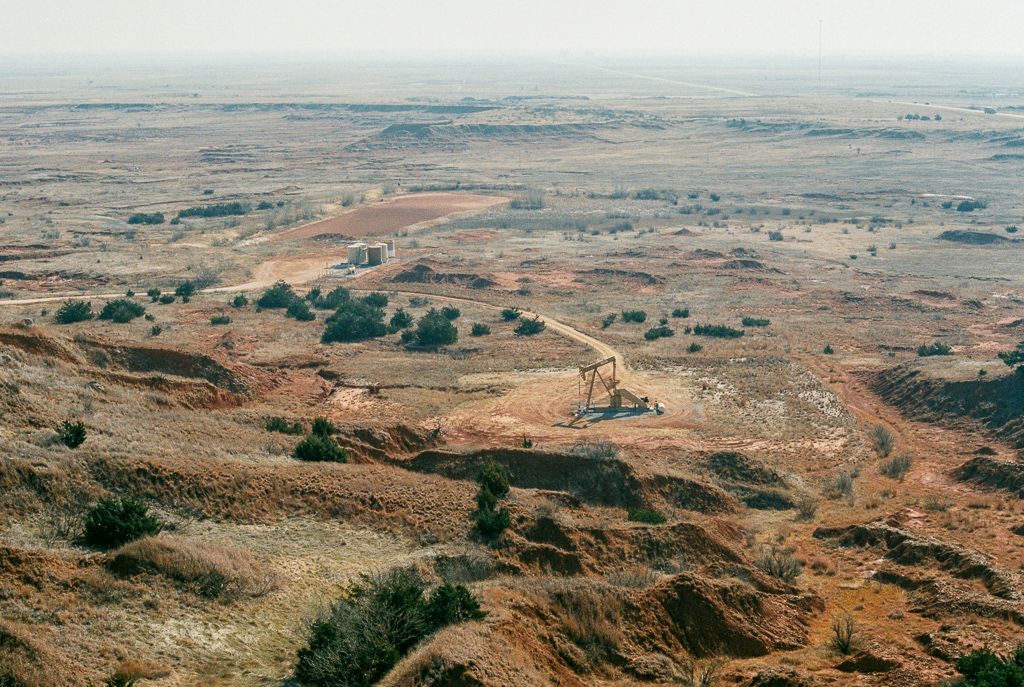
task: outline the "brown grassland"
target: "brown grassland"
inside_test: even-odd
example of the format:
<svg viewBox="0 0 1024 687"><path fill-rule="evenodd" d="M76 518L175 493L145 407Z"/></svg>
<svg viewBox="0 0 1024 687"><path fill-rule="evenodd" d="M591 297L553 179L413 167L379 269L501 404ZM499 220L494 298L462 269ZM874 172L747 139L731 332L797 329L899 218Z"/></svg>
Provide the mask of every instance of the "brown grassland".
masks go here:
<svg viewBox="0 0 1024 687"><path fill-rule="evenodd" d="M143 685L289 685L311 624L359 574L412 565L432 581L466 583L488 616L446 628L420 642L381 681L387 685L937 685L956 676L956 658L980 646L1009 651L1024 627L1024 466L1024 379L996 357L1024 340L1024 197L1020 195L1023 87L984 88L1007 75L996 64L896 78L870 62L836 68L820 92L799 64L768 72L753 65L623 64L610 71L569 64L395 65L229 66L216 77L190 77L154 66L144 80L105 70L0 74L0 687L98 684L118 670ZM353 342L321 343L330 309L302 322L255 301L281 279L302 296L314 289L388 294L385 324L401 309L417 320L432 308L457 307L458 341L434 349L404 345L398 332ZM162 532L104 552L83 538L86 515L100 500L139 499L163 524ZM665 411L575 414L585 390L577 368L614 355L621 385ZM494 538L474 530L478 472L492 461L508 469L510 526ZM300 462L291 456L301 437L266 429L272 416L309 430L314 417L329 418L348 463ZM53 316L67 299L87 300L94 312L130 290L147 317L58 324ZM398 257L380 266L341 270L350 238L395 239ZM64 420L83 422L86 441L69 449L57 431ZM200 288L187 302L150 299L148 289L170 294L188 279ZM835 651L836 620L853 619L851 656ZM182 210L238 203L243 214L204 217ZM736 339L697 335L698 324L742 329ZM546 327L531 337L514 330L536 316ZM918 356L919 346L948 345L950 355ZM160 223L128 223L135 213L163 214ZM657 510L664 523L636 521ZM681 82L729 87L729 94ZM661 325L671 336L644 337Z"/></svg>

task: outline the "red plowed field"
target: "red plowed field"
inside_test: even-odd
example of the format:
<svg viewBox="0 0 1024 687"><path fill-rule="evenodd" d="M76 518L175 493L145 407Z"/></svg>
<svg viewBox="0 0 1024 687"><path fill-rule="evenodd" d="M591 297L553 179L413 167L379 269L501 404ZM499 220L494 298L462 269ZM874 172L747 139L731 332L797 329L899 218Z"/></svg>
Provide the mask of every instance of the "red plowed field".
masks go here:
<svg viewBox="0 0 1024 687"><path fill-rule="evenodd" d="M424 193L403 196L390 200L360 207L341 215L302 226L281 233L274 237L278 240L310 238L322 234L339 234L352 237L386 236L408 226L437 219L453 214L465 212L478 212L489 207L507 203L508 199L503 197L452 193Z"/></svg>

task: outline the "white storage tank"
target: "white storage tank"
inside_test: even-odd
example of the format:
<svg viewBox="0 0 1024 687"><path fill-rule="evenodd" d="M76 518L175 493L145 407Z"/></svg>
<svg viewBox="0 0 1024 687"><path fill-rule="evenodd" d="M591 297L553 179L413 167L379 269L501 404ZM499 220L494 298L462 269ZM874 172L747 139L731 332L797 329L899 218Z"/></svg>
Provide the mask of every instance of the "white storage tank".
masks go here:
<svg viewBox="0 0 1024 687"><path fill-rule="evenodd" d="M387 247L387 256L389 259L395 257L395 240L388 240L384 242Z"/></svg>
<svg viewBox="0 0 1024 687"><path fill-rule="evenodd" d="M359 265L367 261L367 247L365 243L355 243L349 245L347 253L347 260L350 265Z"/></svg>
<svg viewBox="0 0 1024 687"><path fill-rule="evenodd" d="M387 262L387 246L382 243L369 245L367 248L367 262L371 265L380 265Z"/></svg>

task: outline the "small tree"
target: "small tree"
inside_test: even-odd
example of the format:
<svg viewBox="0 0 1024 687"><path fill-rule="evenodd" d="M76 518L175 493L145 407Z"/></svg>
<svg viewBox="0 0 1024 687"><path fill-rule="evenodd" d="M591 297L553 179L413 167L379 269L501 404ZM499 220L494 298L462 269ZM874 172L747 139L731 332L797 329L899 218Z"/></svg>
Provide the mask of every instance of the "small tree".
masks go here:
<svg viewBox="0 0 1024 687"><path fill-rule="evenodd" d="M297 297L292 288L287 282L280 280L274 284L271 288L264 292L257 301L258 306L265 309L276 309L287 308Z"/></svg>
<svg viewBox="0 0 1024 687"><path fill-rule="evenodd" d="M546 326L544 322L540 320L539 316L537 316L533 319L522 319L513 332L518 336L533 336L543 331Z"/></svg>
<svg viewBox="0 0 1024 687"><path fill-rule="evenodd" d="M512 321L516 319L521 315L521 311L517 308L506 308L501 311L501 316L504 321Z"/></svg>
<svg viewBox="0 0 1024 687"><path fill-rule="evenodd" d="M190 280L179 284L175 290L175 295L180 297L184 303L188 303L191 297L196 293L197 289L195 284Z"/></svg>
<svg viewBox="0 0 1024 687"><path fill-rule="evenodd" d="M56 312L54 316L55 323L60 324L69 324L93 319L94 315L91 310L91 303L87 301L75 300L66 300Z"/></svg>
<svg viewBox="0 0 1024 687"><path fill-rule="evenodd" d="M158 534L163 528L162 524L147 513L147 508L141 503L132 499L103 500L86 515L84 526L85 539L91 545L106 549L114 548L143 537Z"/></svg>
<svg viewBox="0 0 1024 687"><path fill-rule="evenodd" d="M387 333L387 328L383 321L385 313L380 308L372 307L360 300L347 300L340 305L334 314L326 320L326 327L321 339L322 343L342 342L359 340L383 336Z"/></svg>
<svg viewBox="0 0 1024 687"><path fill-rule="evenodd" d="M414 319L412 315L399 308L393 315L390 321L390 326L395 330L405 329L413 325Z"/></svg>
<svg viewBox="0 0 1024 687"><path fill-rule="evenodd" d="M128 299L115 299L106 303L98 316L98 319L105 320L109 320L119 323L126 323L145 314L145 307Z"/></svg>
<svg viewBox="0 0 1024 687"><path fill-rule="evenodd" d="M491 333L490 328L487 324L479 323L473 323L471 330L471 336L477 337L482 336L488 335Z"/></svg>
<svg viewBox="0 0 1024 687"><path fill-rule="evenodd" d="M1007 352L1002 352L998 353L998 357L1009 367L1015 367L1018 374L1024 374L1024 341L1021 341L1013 351Z"/></svg>
<svg viewBox="0 0 1024 687"><path fill-rule="evenodd" d="M158 288L154 287L147 290L147 296L152 300L150 301L156 303L160 296L162 291Z"/></svg>
<svg viewBox="0 0 1024 687"><path fill-rule="evenodd" d="M57 429L59 440L67 447L73 449L81 445L86 440L86 430L84 424L80 421L65 420Z"/></svg>
<svg viewBox="0 0 1024 687"><path fill-rule="evenodd" d="M245 307L248 303L247 297L243 294L237 294L233 299L231 303L232 307L237 308Z"/></svg>
<svg viewBox="0 0 1024 687"><path fill-rule="evenodd" d="M308 462L328 462L347 463L347 450L338 446L332 438L311 434L298 443L293 452L293 458Z"/></svg>
<svg viewBox="0 0 1024 687"><path fill-rule="evenodd" d="M510 487L508 479L508 474L505 468L499 464L492 462L485 465L478 474L477 478L477 482L481 484L481 488L485 488L497 497L502 497L508 494Z"/></svg>
<svg viewBox="0 0 1024 687"><path fill-rule="evenodd" d="M451 321L458 319L462 315L459 309L453 306L444 306L441 311L441 314L447 319Z"/></svg>
<svg viewBox="0 0 1024 687"><path fill-rule="evenodd" d="M362 299L368 306L379 308L383 308L387 306L389 301L387 294L376 292L372 292Z"/></svg>
<svg viewBox="0 0 1024 687"><path fill-rule="evenodd" d="M433 347L456 343L458 336L457 328L442 314L432 308L418 321L415 336L416 341L420 346Z"/></svg>
<svg viewBox="0 0 1024 687"><path fill-rule="evenodd" d="M329 437L336 432L336 428L334 424L327 419L322 417L319 417L314 419L311 426L311 434L322 437Z"/></svg>
<svg viewBox="0 0 1024 687"><path fill-rule="evenodd" d="M316 316L310 309L307 302L296 297L291 302L287 307L286 312L286 316L291 317L301 322L306 322L315 320Z"/></svg>

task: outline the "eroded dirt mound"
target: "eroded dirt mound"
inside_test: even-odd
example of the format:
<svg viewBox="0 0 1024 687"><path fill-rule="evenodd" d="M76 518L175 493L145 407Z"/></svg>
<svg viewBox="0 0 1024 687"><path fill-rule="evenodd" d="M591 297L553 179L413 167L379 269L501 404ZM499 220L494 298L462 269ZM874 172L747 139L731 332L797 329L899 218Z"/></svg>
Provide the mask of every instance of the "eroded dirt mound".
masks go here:
<svg viewBox="0 0 1024 687"><path fill-rule="evenodd" d="M952 472L952 476L956 479L1011 492L1015 492L1019 495L1024 494L1024 463L1004 460L989 454L979 454L967 461Z"/></svg>
<svg viewBox="0 0 1024 687"><path fill-rule="evenodd" d="M577 273L581 276L613 277L629 281L635 281L645 285L661 285L665 283L664 278L644 272L602 268L595 268L593 269L581 271Z"/></svg>
<svg viewBox="0 0 1024 687"><path fill-rule="evenodd" d="M730 269L741 270L739 269L765 271L776 273L783 273L778 268L771 268L756 260L748 259L734 259L723 262L720 266L723 269Z"/></svg>
<svg viewBox="0 0 1024 687"><path fill-rule="evenodd" d="M489 278L473 273L458 273L440 272L435 270L427 264L420 263L400 272L390 279L393 283L451 284L468 288L481 289L492 287L497 283Z"/></svg>
<svg viewBox="0 0 1024 687"><path fill-rule="evenodd" d="M1015 441L1019 447L1024 447L1024 375L1014 374L990 380L977 379L953 381L930 377L910 364L865 374L864 378L870 388L884 400L910 418L927 421L953 428L976 429L977 422L992 430L999 436Z"/></svg>
<svg viewBox="0 0 1024 687"><path fill-rule="evenodd" d="M348 426L341 429L340 434L336 436L338 443L348 449L351 457L367 460L381 460L415 451L419 451L436 446L443 441L438 431L417 429L401 424L385 428L355 427Z"/></svg>
<svg viewBox="0 0 1024 687"><path fill-rule="evenodd" d="M936 567L959 579L980 580L993 596L1012 601L1020 601L1021 595L1016 575L994 563L982 553L932 536L923 536L893 524L898 520L891 517L889 521L879 520L846 527L816 529L813 534L814 538L833 541L841 546L854 547L874 547L883 551L885 559L906 567L932 569Z"/></svg>
<svg viewBox="0 0 1024 687"><path fill-rule="evenodd" d="M751 508L766 510L788 510L795 506L795 495L791 493L789 486L781 475L759 459L734 451L721 451L697 457L698 464L714 474L719 485L735 496L747 506Z"/></svg>
<svg viewBox="0 0 1024 687"><path fill-rule="evenodd" d="M396 465L415 472L432 473L459 480L474 480L483 466L492 462L507 468L511 486L567 492L586 502L615 507L654 507L663 501L679 508L707 513L732 512L737 506L736 500L716 486L681 476L641 473L621 459L604 457L593 457L584 453L495 448L469 453L427 450L408 460L396 461Z"/></svg>
<svg viewBox="0 0 1024 687"><path fill-rule="evenodd" d="M1009 240L1005 237L995 234L965 230L946 230L937 237L940 240L976 245L987 245L997 243L1005 243Z"/></svg>
<svg viewBox="0 0 1024 687"><path fill-rule="evenodd" d="M744 687L813 687L817 684L813 676L807 673L790 668L772 667L760 670Z"/></svg>

